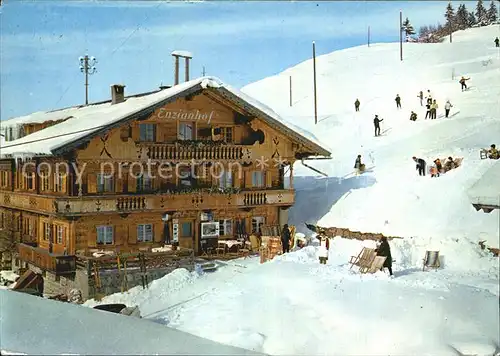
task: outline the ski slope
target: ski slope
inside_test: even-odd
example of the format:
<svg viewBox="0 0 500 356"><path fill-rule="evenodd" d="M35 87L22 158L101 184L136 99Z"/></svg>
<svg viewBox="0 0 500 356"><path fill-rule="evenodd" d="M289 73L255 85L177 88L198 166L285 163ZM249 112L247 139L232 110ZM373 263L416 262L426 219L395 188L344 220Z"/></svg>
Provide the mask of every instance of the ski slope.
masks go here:
<svg viewBox="0 0 500 356"><path fill-rule="evenodd" d="M315 172L297 163L295 173L300 176L295 182L298 203L290 211L290 218L303 232L305 221L327 226L350 228L367 232L380 232L388 235L426 237L463 237L475 240L486 239L489 244L497 247L500 234L499 210L488 214L478 213L471 205L466 192L492 165L500 163L489 160L480 160L479 151L493 143L500 144L500 52L493 42L499 31L498 25L454 32L453 43L429 44L403 43L404 61L399 61L399 43L379 44L351 48L316 57L317 78L318 124L314 125L313 63L309 60L276 75L248 85L241 90L265 103L294 124L313 133L319 140L328 144L333 154L333 160L310 161L309 164L328 174L330 178L320 178ZM424 158L429 165L437 158L464 157L463 166L436 179L417 176L412 156ZM426 95L428 89L439 105L437 120L424 120L426 108L421 106L417 94L421 91ZM369 171L359 178L352 177L354 160L360 153ZM384 120L381 124L382 137L374 137L373 117L376 113ZM472 78L467 82L471 89L462 93L458 81L462 75ZM444 118L444 103L449 99L453 106L449 118ZM289 106L289 80L292 76L292 107ZM361 101L360 112L355 112L353 104L357 97ZM396 94L400 94L402 109L397 110L395 100ZM412 109L418 116L416 123L409 120Z"/></svg>

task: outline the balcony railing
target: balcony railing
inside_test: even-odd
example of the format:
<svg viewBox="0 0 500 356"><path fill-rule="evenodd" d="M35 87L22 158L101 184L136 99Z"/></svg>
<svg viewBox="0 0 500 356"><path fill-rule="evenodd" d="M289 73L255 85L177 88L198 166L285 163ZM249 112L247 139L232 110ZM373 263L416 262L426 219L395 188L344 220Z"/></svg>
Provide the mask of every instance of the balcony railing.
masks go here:
<svg viewBox="0 0 500 356"><path fill-rule="evenodd" d="M120 196L93 196L73 197L62 199L58 199L56 202L58 213L64 215L76 215L94 213L116 212L153 211L164 212L168 210L203 209L212 209L236 207L250 207L263 205L288 206L294 204L294 190L285 190L272 190L242 191L238 193L226 194L211 194L204 192L194 192L179 194L130 195Z"/></svg>
<svg viewBox="0 0 500 356"><path fill-rule="evenodd" d="M19 258L24 261L32 264L40 268L40 269L56 273L56 275L62 275L74 273L76 269L76 257L74 256L58 255L50 253L46 250L41 248L28 245L26 244L20 243L17 245L18 249Z"/></svg>
<svg viewBox="0 0 500 356"><path fill-rule="evenodd" d="M143 143L139 146L145 147L148 158L154 160L212 160L240 160L249 154L250 146L233 145L205 146L173 144L159 144L153 143L149 144Z"/></svg>

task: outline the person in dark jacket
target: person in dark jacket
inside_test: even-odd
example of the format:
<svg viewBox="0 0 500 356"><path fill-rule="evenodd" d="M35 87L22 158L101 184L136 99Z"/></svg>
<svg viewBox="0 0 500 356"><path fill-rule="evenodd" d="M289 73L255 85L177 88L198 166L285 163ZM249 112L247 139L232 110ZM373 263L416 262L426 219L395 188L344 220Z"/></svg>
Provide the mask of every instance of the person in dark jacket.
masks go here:
<svg viewBox="0 0 500 356"><path fill-rule="evenodd" d="M413 160L417 163L416 168L418 171L420 176L425 176L425 170L426 164L425 160L421 159L422 158L413 157Z"/></svg>
<svg viewBox="0 0 500 356"><path fill-rule="evenodd" d="M291 233L289 228L287 224L285 224L282 231L281 235L281 239L283 251L283 254L289 252L290 246Z"/></svg>
<svg viewBox="0 0 500 356"><path fill-rule="evenodd" d="M431 103L427 102L426 107L426 112L425 119L429 118L427 117L431 118Z"/></svg>
<svg viewBox="0 0 500 356"><path fill-rule="evenodd" d="M389 272L391 276L393 275L392 270L392 258L390 249L390 245L388 244L387 237L383 236L381 238L381 242L380 246L376 249L377 255L378 256L382 256L386 257L386 259L381 270L382 272L383 268L388 268Z"/></svg>
<svg viewBox="0 0 500 356"><path fill-rule="evenodd" d="M496 37L494 41L495 42L495 46L498 47L500 47L500 41L498 37Z"/></svg>
<svg viewBox="0 0 500 356"><path fill-rule="evenodd" d="M357 112L359 111L360 103L359 99L356 99L355 104L355 111Z"/></svg>
<svg viewBox="0 0 500 356"><path fill-rule="evenodd" d="M411 111L410 120L412 121L416 121L417 119L417 114L415 112Z"/></svg>
<svg viewBox="0 0 500 356"><path fill-rule="evenodd" d="M354 170L355 168L355 174L357 175L361 174L361 173L364 169L365 165L361 162L361 155L358 155L355 161Z"/></svg>
<svg viewBox="0 0 500 356"><path fill-rule="evenodd" d="M377 114L376 116L375 114L374 122L375 132L375 136L379 136L380 134L380 122L384 120L383 119L379 119Z"/></svg>
<svg viewBox="0 0 500 356"><path fill-rule="evenodd" d="M397 107L398 108L400 109L401 107L401 99L399 95L400 94L397 94L395 99Z"/></svg>

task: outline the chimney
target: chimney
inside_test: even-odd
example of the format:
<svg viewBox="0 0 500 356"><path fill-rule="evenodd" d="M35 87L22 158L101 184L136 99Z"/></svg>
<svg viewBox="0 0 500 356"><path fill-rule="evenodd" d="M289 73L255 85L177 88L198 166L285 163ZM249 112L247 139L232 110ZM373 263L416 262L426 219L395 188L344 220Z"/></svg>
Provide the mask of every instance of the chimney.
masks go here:
<svg viewBox="0 0 500 356"><path fill-rule="evenodd" d="M185 81L189 81L189 61L192 57L192 53L185 51L180 51L176 50L171 53L172 55L175 59L174 85L180 84L179 83L179 58L185 58Z"/></svg>
<svg viewBox="0 0 500 356"><path fill-rule="evenodd" d="M115 84L113 85L111 85L111 89L112 105L120 103L125 101L124 91L125 85Z"/></svg>

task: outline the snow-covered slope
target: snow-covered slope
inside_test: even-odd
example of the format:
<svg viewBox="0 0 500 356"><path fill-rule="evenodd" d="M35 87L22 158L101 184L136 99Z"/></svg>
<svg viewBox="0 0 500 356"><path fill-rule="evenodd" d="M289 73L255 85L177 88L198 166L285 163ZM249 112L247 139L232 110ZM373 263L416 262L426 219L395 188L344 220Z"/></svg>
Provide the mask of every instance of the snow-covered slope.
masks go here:
<svg viewBox="0 0 500 356"><path fill-rule="evenodd" d="M500 233L498 210L488 214L474 211L466 191L490 168L500 161L480 160L479 149L487 147L492 143L500 144L500 52L493 42L499 31L497 25L455 32L452 43L430 44L404 43L404 61L399 61L399 43L377 44L346 49L316 58L318 103L318 124L314 126L312 59L276 75L246 86L241 90L267 104L288 120L314 134L332 150L333 161L311 161L312 165L328 174L331 178L317 179L316 173L297 163L295 172L303 177L296 179L297 203L291 211L291 219L303 231L305 221L369 232L378 232L393 235L431 237L465 237L473 239L487 239L490 244L497 246ZM430 164L435 158L464 157L463 166L436 179L417 176L412 156L424 158ZM428 89L439 104L437 120L424 120L425 111L416 95L422 90L426 95ZM360 153L369 171L359 178L352 177L354 161ZM384 136L374 137L373 118L376 113L384 120L380 125ZM462 75L470 78L468 91L462 92L458 81ZM451 118L444 119L444 104L448 98L452 102ZM289 106L289 76L293 84L292 107ZM395 98L398 93L402 99L402 110L396 109ZM354 112L354 102L358 97L361 103L360 112ZM416 122L409 121L411 110L419 114Z"/></svg>

